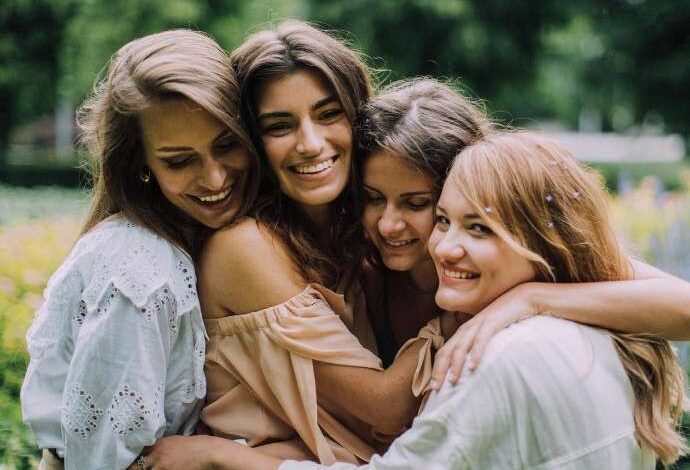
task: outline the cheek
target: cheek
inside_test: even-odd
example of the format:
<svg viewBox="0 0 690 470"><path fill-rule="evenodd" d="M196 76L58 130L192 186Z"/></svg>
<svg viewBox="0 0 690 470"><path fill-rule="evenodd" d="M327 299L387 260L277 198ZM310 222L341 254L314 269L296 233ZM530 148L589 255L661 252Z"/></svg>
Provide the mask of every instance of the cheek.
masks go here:
<svg viewBox="0 0 690 470"><path fill-rule="evenodd" d="M414 223L419 236L419 237L428 242L433 232L434 226L433 214L431 210L427 210L415 214L415 221Z"/></svg>
<svg viewBox="0 0 690 470"><path fill-rule="evenodd" d="M380 217L380 211L375 207L371 205L365 205L362 216L362 223L366 232L372 237L378 233L377 223Z"/></svg>
<svg viewBox="0 0 690 470"><path fill-rule="evenodd" d="M285 144L278 139L269 138L265 138L262 142L266 158L268 165L273 171L277 173L284 159L284 153Z"/></svg>
<svg viewBox="0 0 690 470"><path fill-rule="evenodd" d="M435 229L432 229L427 245L428 245L428 251L431 257L434 262L434 264L438 266L438 263L436 255L436 248L443 236L441 232Z"/></svg>

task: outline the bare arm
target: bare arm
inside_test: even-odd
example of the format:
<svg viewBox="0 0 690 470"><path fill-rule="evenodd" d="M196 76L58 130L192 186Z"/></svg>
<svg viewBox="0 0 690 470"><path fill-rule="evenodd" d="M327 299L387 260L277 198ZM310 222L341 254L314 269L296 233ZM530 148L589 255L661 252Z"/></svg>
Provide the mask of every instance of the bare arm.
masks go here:
<svg viewBox="0 0 690 470"><path fill-rule="evenodd" d="M388 369L381 371L321 363L315 363L316 382L318 394L325 397L339 407L383 433L393 435L400 434L417 414L422 397L414 397L411 390L414 371L418 361L418 354L423 342L418 341L402 353Z"/></svg>
<svg viewBox="0 0 690 470"><path fill-rule="evenodd" d="M159 439L146 457L146 468L152 468L168 470L178 469L183 470L276 470L284 459L263 453L256 449L236 443L230 440L219 437L204 435L186 437L182 436L170 436ZM136 470L141 467L133 463L128 470Z"/></svg>
<svg viewBox="0 0 690 470"><path fill-rule="evenodd" d="M545 314L626 333L650 333L671 340L690 340L690 283L636 260L631 260L635 279L624 281L562 284L546 283L527 283L519 285L505 293L473 318L461 326L456 333L436 355L431 388L438 389L448 370L451 382L456 383L467 358L470 358L470 370L477 366L486 346L495 333L513 323L538 314Z"/></svg>
<svg viewBox="0 0 690 470"><path fill-rule="evenodd" d="M255 221L248 219L237 225L214 234L204 251L200 270L201 294L204 305L210 304L214 309L239 314L260 310L286 301L304 290L307 283L300 275L282 244L267 230L258 226ZM418 409L419 399L412 394L411 386L421 342L400 357L395 364L385 371L315 362L315 373L318 397L385 433L396 433L414 417Z"/></svg>
<svg viewBox="0 0 690 470"><path fill-rule="evenodd" d="M639 261L631 261L635 276L633 280L626 281L574 284L558 284L536 283L525 294L533 300L537 314L546 314L626 333L651 333L670 340L690 340L690 283L680 279Z"/></svg>

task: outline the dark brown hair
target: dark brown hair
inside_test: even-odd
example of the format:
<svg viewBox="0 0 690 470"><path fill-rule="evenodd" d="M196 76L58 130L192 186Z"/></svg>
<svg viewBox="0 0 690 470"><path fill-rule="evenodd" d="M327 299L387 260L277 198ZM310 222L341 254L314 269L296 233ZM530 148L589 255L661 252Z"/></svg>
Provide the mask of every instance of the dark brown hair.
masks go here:
<svg viewBox="0 0 690 470"><path fill-rule="evenodd" d="M165 198L153 177L147 185L139 178L146 165L138 116L141 111L161 100L185 98L194 102L229 128L237 137L241 144L254 149L239 120L238 88L227 55L214 40L202 33L189 30L171 30L143 37L129 42L114 54L110 61L106 77L95 85L93 93L79 110L78 121L82 131L82 139L91 154L95 184L91 210L82 232L86 232L108 216L119 213L171 241L195 256L198 252L204 234L208 229L185 214ZM253 164L242 208L239 215L247 211L258 188L257 165Z"/></svg>
<svg viewBox="0 0 690 470"><path fill-rule="evenodd" d="M302 69L315 72L332 88L339 100L350 123L354 123L358 109L369 99L372 90L371 77L361 57L342 41L309 24L298 21L284 21L274 29L260 31L250 36L231 54L231 62L239 81L243 115L256 145L261 154L265 157L257 121L257 95L266 83ZM355 258L360 245L357 241L359 219L353 210L354 200L351 183L331 205L334 212L334 220L329 237L330 242L327 247L317 242L317 235L311 222L298 208L294 202L282 193L270 166L266 164L259 197L253 215L263 224L275 232L285 244L294 262L308 281L321 282L332 288L339 282L346 266Z"/></svg>
<svg viewBox="0 0 690 470"><path fill-rule="evenodd" d="M356 181L361 182L363 178L364 164L371 155L380 151L386 151L400 158L402 163L418 170L429 179L435 198L439 196L445 178L454 158L461 150L492 130L492 124L481 105L445 84L430 78L415 78L398 81L389 85L367 103L361 110L356 126L356 138L358 145L358 158L355 168ZM367 246L365 257L371 265L383 268L376 247ZM360 212L364 205L364 191L360 184L357 193L358 207Z"/></svg>

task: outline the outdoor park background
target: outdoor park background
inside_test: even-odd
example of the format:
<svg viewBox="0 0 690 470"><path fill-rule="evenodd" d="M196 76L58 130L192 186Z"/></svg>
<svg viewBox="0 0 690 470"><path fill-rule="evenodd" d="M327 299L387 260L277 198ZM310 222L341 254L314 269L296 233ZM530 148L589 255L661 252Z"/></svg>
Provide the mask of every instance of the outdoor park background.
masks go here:
<svg viewBox="0 0 690 470"><path fill-rule="evenodd" d="M24 335L41 300L42 289L75 240L88 204L87 179L83 170L84 157L74 145L73 109L82 101L111 53L133 37L173 27L192 27L208 32L230 50L249 32L286 17L308 19L340 32L369 57L381 83L418 73L451 79L467 93L484 100L496 119L516 126L546 129L565 138L579 156L601 169L611 190L611 208L616 225L632 250L642 258L685 279L690 279L690 165L687 149L690 136L690 13L686 0L605 0L508 2L500 0L256 0L1 0L0 5L0 469L30 469L38 461L32 438L21 423L18 396L27 360ZM678 345L687 369L687 345ZM690 469L687 462L676 467Z"/></svg>

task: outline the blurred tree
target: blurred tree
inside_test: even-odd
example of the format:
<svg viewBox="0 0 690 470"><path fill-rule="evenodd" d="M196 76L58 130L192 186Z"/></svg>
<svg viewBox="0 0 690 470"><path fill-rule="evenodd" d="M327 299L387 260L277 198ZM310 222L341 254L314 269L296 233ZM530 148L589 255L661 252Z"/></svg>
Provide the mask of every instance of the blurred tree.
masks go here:
<svg viewBox="0 0 690 470"><path fill-rule="evenodd" d="M207 32L225 48L230 49L242 40L251 26L278 17L304 14L302 0L261 0L254 2L245 2L241 0L122 0L115 2L108 0L83 0L66 25L66 38L61 57L61 67L62 73L61 92L73 102L78 103L85 97L99 72L103 69L108 59L119 47L136 37L171 28L191 28Z"/></svg>
<svg viewBox="0 0 690 470"><path fill-rule="evenodd" d="M0 164L2 164L11 128L54 111L57 100L57 84L59 80L59 63L58 59L64 37L63 25L74 9L76 0L4 0L0 13L0 89L0 101L2 105L0 116Z"/></svg>
<svg viewBox="0 0 690 470"><path fill-rule="evenodd" d="M592 1L590 12L593 26L603 40L604 49L602 54L590 62L584 77L591 85L589 89L600 89L607 99L604 117L608 127L615 128L617 119L629 117L630 121L640 124L662 124L667 130L681 133L690 137L690 107L683 104L690 96L690 9L687 0L607 0L603 1Z"/></svg>
<svg viewBox="0 0 690 470"><path fill-rule="evenodd" d="M483 98L490 98L493 107L529 115L544 110L544 106L532 102L530 94L525 92L533 82L540 57L542 32L547 26L563 24L569 16L571 8L555 0L537 0L530 2L510 2L502 0L383 0L375 3L364 0L311 0L311 17L337 28L348 29L359 39L362 49L374 57L374 65L382 66L380 57L384 58L384 65L394 71L387 79L422 74L460 78L462 87Z"/></svg>

